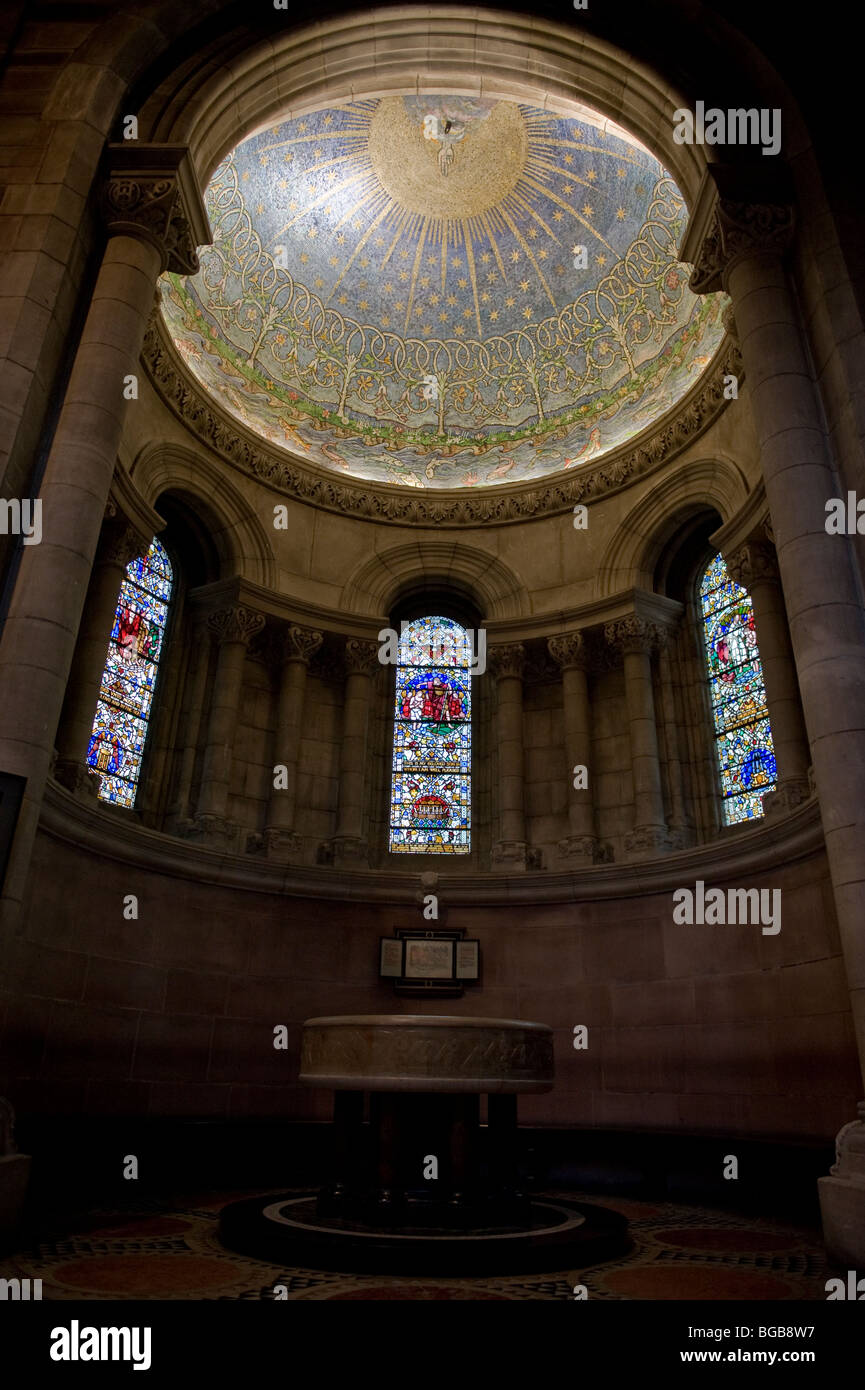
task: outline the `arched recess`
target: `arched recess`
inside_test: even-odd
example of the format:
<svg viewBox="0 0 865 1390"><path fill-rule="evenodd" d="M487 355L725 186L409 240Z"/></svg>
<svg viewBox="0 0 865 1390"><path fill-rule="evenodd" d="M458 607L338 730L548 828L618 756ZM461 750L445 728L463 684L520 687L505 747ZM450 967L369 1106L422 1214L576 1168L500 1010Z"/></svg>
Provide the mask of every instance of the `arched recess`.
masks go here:
<svg viewBox="0 0 865 1390"><path fill-rule="evenodd" d="M487 620L522 616L530 611L528 591L521 578L494 555L456 541L419 540L384 550L363 561L350 576L341 593L340 606L346 613L388 614L395 604L420 588L449 590L472 600Z"/></svg>
<svg viewBox="0 0 865 1390"><path fill-rule="evenodd" d="M652 588L656 565L663 550L682 523L698 509L708 507L717 511L725 522L731 519L743 505L748 495L748 483L741 469L731 460L718 457L686 461L661 478L651 491L636 502L616 529L596 573L595 597L602 598L632 587Z"/></svg>
<svg viewBox="0 0 865 1390"><path fill-rule="evenodd" d="M269 589L276 588L277 566L268 535L244 496L227 479L225 471L206 457L181 444L170 442L159 442L145 446L138 455L131 470L138 491L151 505L163 492L171 492L187 500L207 527L218 554L223 577L238 575Z"/></svg>

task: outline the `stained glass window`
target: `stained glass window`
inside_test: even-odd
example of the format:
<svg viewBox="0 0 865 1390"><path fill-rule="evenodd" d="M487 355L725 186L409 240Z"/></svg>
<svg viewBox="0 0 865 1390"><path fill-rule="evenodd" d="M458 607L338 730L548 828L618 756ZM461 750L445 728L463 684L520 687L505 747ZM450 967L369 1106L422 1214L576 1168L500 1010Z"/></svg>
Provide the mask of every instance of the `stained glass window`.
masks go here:
<svg viewBox="0 0 865 1390"><path fill-rule="evenodd" d="M411 853L468 853L470 849L471 737L471 682L472 648L470 634L456 622L442 617L424 617L402 625L396 675L390 828L390 851Z"/></svg>
<svg viewBox="0 0 865 1390"><path fill-rule="evenodd" d="M700 588L705 650L723 802L724 824L735 824L763 816L761 797L776 786L776 765L751 601L746 591L731 579L720 553L711 561L704 574Z"/></svg>
<svg viewBox="0 0 865 1390"><path fill-rule="evenodd" d="M134 559L127 567L117 606L87 756L88 764L101 774L99 799L130 808L134 805L158 665L160 657L173 582L172 568L161 542L154 539L146 556Z"/></svg>

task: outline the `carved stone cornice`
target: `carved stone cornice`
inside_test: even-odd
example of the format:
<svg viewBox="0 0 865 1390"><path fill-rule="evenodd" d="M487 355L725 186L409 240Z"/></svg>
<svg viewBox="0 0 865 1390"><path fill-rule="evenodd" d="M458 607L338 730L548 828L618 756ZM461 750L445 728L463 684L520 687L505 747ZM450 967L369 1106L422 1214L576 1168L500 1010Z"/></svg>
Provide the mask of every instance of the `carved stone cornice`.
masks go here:
<svg viewBox="0 0 865 1390"><path fill-rule="evenodd" d="M511 678L522 679L525 666L525 648L522 643L497 645L488 648L488 666L497 680Z"/></svg>
<svg viewBox="0 0 865 1390"><path fill-rule="evenodd" d="M348 674L356 674L371 675L380 664L378 660L379 646L374 642L353 638L346 641L344 652L344 664Z"/></svg>
<svg viewBox="0 0 865 1390"><path fill-rule="evenodd" d="M199 265L197 246L209 243L212 238L202 198L186 147L173 145L152 145L122 142L108 145L100 200L102 215L108 235L126 235L146 240L158 250L163 269L186 275L198 273Z"/></svg>
<svg viewBox="0 0 865 1390"><path fill-rule="evenodd" d="M141 358L156 391L173 413L198 440L232 466L277 491L309 505L385 524L448 527L515 524L538 517L571 512L576 504L613 494L661 468L701 435L730 403L724 396L724 378L732 374L744 381L744 368L737 343L725 340L703 378L656 426L645 431L637 441L571 473L551 475L542 482L490 488L482 492L428 492L344 479L298 461L285 450L274 448L222 411L205 389L193 381L159 321L153 323L146 333Z"/></svg>
<svg viewBox="0 0 865 1390"><path fill-rule="evenodd" d="M263 629L265 621L264 616L240 605L234 605L209 614L207 618L207 626L220 644L227 642L239 642L246 646L254 636Z"/></svg>
<svg viewBox="0 0 865 1390"><path fill-rule="evenodd" d="M734 552L725 558L728 572L735 583L749 591L756 585L762 583L779 583L780 579L776 553L773 546L766 541L755 538L751 538Z"/></svg>
<svg viewBox="0 0 865 1390"><path fill-rule="evenodd" d="M547 645L550 654L562 671L575 667L582 670L587 670L591 664L591 654L583 634L579 631L575 631L548 638Z"/></svg>
<svg viewBox="0 0 865 1390"><path fill-rule="evenodd" d="M660 625L635 616L629 616L606 624L604 630L605 641L614 650L623 654L635 653L649 654L665 645L669 636L668 630Z"/></svg>
<svg viewBox="0 0 865 1390"><path fill-rule="evenodd" d="M780 203L743 202L719 197L699 250L689 282L690 289L698 295L726 288L727 275L736 263L749 255L766 252L781 255L791 243L794 227L794 214L792 205Z"/></svg>
<svg viewBox="0 0 865 1390"><path fill-rule="evenodd" d="M276 645L277 656L283 664L298 662L307 667L323 643L323 633L297 625L291 625L278 634Z"/></svg>

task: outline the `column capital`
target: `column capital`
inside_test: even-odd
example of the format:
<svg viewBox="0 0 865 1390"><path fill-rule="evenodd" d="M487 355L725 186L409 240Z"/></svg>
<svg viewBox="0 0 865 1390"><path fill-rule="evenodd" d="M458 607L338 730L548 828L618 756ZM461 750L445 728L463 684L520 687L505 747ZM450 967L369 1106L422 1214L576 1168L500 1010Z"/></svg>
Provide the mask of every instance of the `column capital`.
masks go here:
<svg viewBox="0 0 865 1390"><path fill-rule="evenodd" d="M488 651L488 665L496 679L511 678L522 679L525 662L525 647L520 643L492 646Z"/></svg>
<svg viewBox="0 0 865 1390"><path fill-rule="evenodd" d="M591 663L590 655L583 632L573 631L548 638L547 645L550 655L562 671L573 668L587 670Z"/></svg>
<svg viewBox="0 0 865 1390"><path fill-rule="evenodd" d="M108 564L125 570L132 560L146 555L150 547L152 538L145 538L120 512L115 515L107 517L103 524L96 556L96 564Z"/></svg>
<svg viewBox="0 0 865 1390"><path fill-rule="evenodd" d="M297 625L292 625L281 630L277 637L276 652L282 664L297 662L307 666L323 643L323 634L319 631L310 629Z"/></svg>
<svg viewBox="0 0 865 1390"><path fill-rule="evenodd" d="M375 642L352 638L346 641L344 652L344 661L347 674L356 674L371 675L379 664L378 658L379 648Z"/></svg>
<svg viewBox="0 0 865 1390"><path fill-rule="evenodd" d="M197 247L211 242L212 235L200 190L187 147L177 145L153 145L123 142L107 145L101 192L101 212L109 235L126 235L145 240L157 248L162 260L162 269L186 275L197 273L199 266Z"/></svg>
<svg viewBox="0 0 865 1390"><path fill-rule="evenodd" d="M604 634L606 643L615 650L624 654L636 652L648 654L666 645L669 635L668 631L659 624L640 618L635 615L605 623Z"/></svg>
<svg viewBox="0 0 865 1390"><path fill-rule="evenodd" d="M689 286L694 293L703 294L724 288L730 269L740 260L750 255L767 252L782 255L791 242L794 228L794 210L790 203L738 201L720 196L716 202L695 258Z"/></svg>
<svg viewBox="0 0 865 1390"><path fill-rule="evenodd" d="M728 572L734 582L750 592L757 585L763 583L779 584L780 580L775 549L771 544L756 537L751 537L735 551L725 558Z"/></svg>
<svg viewBox="0 0 865 1390"><path fill-rule="evenodd" d="M263 629L265 621L264 616L240 605L234 605L211 613L207 616L207 626L220 644L227 642L239 642L246 646L253 637Z"/></svg>

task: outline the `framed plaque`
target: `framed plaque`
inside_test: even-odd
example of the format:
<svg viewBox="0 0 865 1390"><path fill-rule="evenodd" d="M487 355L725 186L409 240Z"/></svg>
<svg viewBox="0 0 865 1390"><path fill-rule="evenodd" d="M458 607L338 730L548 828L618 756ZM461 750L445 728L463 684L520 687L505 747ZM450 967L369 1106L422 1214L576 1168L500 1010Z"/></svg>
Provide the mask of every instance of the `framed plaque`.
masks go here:
<svg viewBox="0 0 865 1390"><path fill-rule="evenodd" d="M404 944L402 940L390 938L380 938L380 977L397 978L403 976L403 954Z"/></svg>
<svg viewBox="0 0 865 1390"><path fill-rule="evenodd" d="M454 977L454 947L456 943L452 940L409 939L405 941L406 955L404 977L408 979L436 979L452 981Z"/></svg>
<svg viewBox="0 0 865 1390"><path fill-rule="evenodd" d="M457 979L470 980L477 980L479 973L479 941L474 939L456 942L456 963L455 974Z"/></svg>

